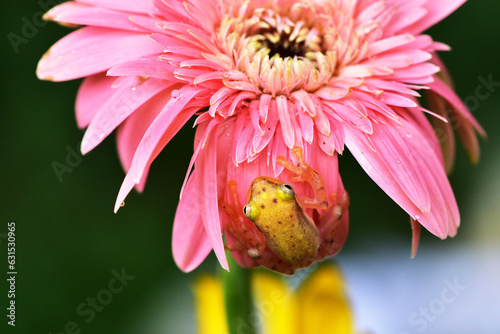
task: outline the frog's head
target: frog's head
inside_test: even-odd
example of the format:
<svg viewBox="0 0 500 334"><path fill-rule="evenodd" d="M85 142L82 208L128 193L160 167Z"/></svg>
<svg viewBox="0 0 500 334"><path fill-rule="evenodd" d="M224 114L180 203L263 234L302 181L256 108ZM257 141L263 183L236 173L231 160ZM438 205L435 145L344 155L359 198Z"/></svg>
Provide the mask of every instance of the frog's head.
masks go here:
<svg viewBox="0 0 500 334"><path fill-rule="evenodd" d="M292 186L280 180L269 177L265 177L261 176L256 178L252 183L247 196L247 203L243 209L244 214L252 221L256 220L261 212L275 209L277 207L288 206L286 205L295 203L295 193Z"/></svg>

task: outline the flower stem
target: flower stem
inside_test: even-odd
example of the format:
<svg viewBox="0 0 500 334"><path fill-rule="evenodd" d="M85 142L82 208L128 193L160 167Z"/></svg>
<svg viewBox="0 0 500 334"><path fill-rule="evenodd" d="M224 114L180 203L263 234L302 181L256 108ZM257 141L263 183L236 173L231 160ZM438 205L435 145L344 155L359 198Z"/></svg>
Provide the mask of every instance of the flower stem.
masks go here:
<svg viewBox="0 0 500 334"><path fill-rule="evenodd" d="M256 332L255 323L251 317L252 307L251 284L251 270L240 267L233 258L229 252L228 253L229 268L231 268L231 272L222 271L222 280L224 292L224 297L227 321L230 334L238 334L242 333L247 334L255 334Z"/></svg>

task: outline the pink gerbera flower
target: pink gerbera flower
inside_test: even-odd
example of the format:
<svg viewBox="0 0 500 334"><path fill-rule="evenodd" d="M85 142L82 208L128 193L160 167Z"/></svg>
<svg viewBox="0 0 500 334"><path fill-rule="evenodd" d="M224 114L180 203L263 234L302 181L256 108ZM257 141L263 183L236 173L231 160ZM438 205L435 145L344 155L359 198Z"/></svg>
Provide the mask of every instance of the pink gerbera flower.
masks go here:
<svg viewBox="0 0 500 334"><path fill-rule="evenodd" d="M78 0L64 3L50 10L44 17L65 25L84 26L56 43L40 61L37 72L40 79L62 81L85 77L77 96L76 116L79 127L87 129L80 148L85 155L117 128L118 154L127 173L116 202L115 212L132 188L142 189L151 163L184 124L197 114L194 152L175 218L173 236L173 253L178 266L185 271L194 270L213 248L223 268L228 268L221 234L229 219L219 206L220 199L228 199L227 181L236 180L240 202L244 202L250 184L256 176L266 175L291 180L277 161L278 155L295 162L291 149L297 146L303 148L305 161L323 176L326 191L341 196L345 193L338 171L337 154L342 154L345 145L371 178L411 216L415 232L421 225L440 238L456 235L460 215L445 171L453 164L453 126L447 119L459 120L457 130L474 161L479 154L475 132L485 133L450 87L450 79L435 52L449 49L422 32L454 11L466 0L297 0L168 0ZM348 215L343 214L335 242L342 245L347 233ZM433 112L425 110L416 98L423 89L428 94ZM312 195L309 186L294 183L295 193ZM432 114L431 119L446 137L438 138L424 113ZM252 265L245 256L237 256L242 265Z"/></svg>

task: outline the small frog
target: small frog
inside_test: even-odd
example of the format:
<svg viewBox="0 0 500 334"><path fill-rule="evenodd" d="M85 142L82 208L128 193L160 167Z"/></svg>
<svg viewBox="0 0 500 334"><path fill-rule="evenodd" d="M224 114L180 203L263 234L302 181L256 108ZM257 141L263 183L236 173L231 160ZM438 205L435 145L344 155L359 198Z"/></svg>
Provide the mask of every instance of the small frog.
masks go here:
<svg viewBox="0 0 500 334"><path fill-rule="evenodd" d="M235 240L228 248L233 251L244 251L255 263L283 273L291 274L298 268L307 267L315 261L337 252L341 246L333 242L343 212L348 206L348 197L346 192L338 204L336 194L330 195L333 205L329 205L322 177L318 172L305 163L301 147L296 147L291 151L297 157L297 165L290 163L283 157L278 157L276 162L294 174L291 178L293 182L307 182L312 186L314 193L314 198L308 198L295 193L292 186L278 179L264 176L257 177L250 186L247 197L247 202L243 209L238 199L236 180L229 181L229 189L233 203L229 204L221 201L223 207L230 217L231 223L226 226L226 230ZM315 220L304 212L309 208L322 211L321 215L317 214Z"/></svg>

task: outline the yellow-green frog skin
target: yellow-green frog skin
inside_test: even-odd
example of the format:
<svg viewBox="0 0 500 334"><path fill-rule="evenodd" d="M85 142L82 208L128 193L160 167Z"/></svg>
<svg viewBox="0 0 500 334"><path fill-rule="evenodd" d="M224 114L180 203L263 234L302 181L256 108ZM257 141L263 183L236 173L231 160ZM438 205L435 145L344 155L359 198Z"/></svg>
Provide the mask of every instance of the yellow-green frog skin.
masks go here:
<svg viewBox="0 0 500 334"><path fill-rule="evenodd" d="M291 264L295 267L303 267L308 265L313 262L317 255L320 241L317 229L314 223L304 212L297 200L293 188L289 185L280 180L269 177L258 177L253 181L248 194L248 201L243 210L244 213L266 237L267 246L281 259Z"/></svg>

